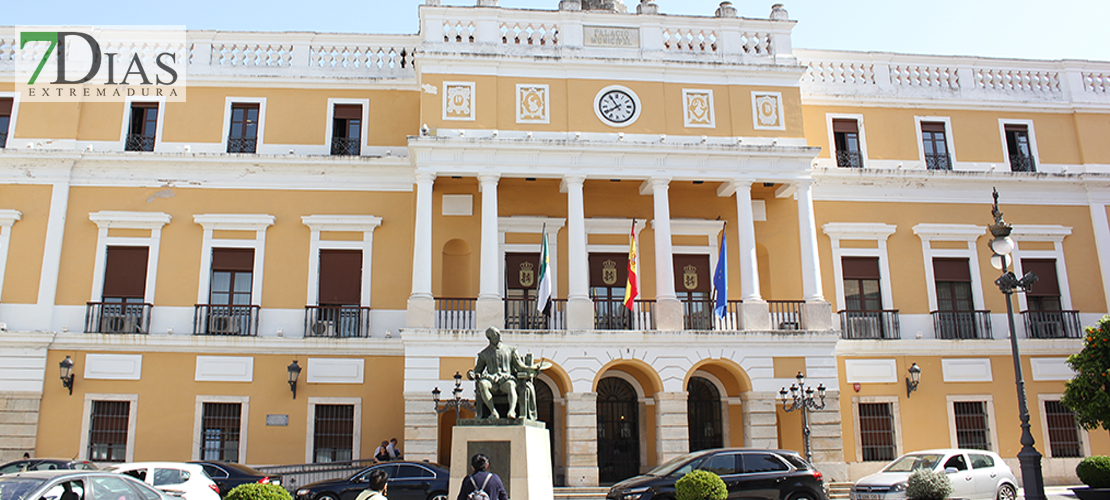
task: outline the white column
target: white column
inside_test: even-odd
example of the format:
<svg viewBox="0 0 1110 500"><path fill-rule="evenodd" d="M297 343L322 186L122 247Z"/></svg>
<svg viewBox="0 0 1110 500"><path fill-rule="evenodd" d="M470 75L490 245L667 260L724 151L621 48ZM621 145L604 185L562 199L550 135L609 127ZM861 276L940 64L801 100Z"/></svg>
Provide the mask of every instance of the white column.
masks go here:
<svg viewBox="0 0 1110 500"><path fill-rule="evenodd" d="M1110 222L1108 222L1107 212L1105 204L1091 202L1090 207L1093 230L1098 258L1100 265L1102 286L1104 290L1104 295L1107 305L1106 312L1110 313Z"/></svg>
<svg viewBox="0 0 1110 500"><path fill-rule="evenodd" d="M54 183L52 187L50 209L47 226L39 288L36 308L38 312L38 320L33 322L33 330L59 331L61 326L78 327L83 325L54 325L54 313L62 254L63 243L70 190L70 183L68 179Z"/></svg>
<svg viewBox="0 0 1110 500"><path fill-rule="evenodd" d="M683 330L683 314L682 307L675 294L672 240L670 225L669 196L669 186L670 178L651 178L650 182L654 201L654 217L653 226L655 237L656 301L656 329L661 330Z"/></svg>
<svg viewBox="0 0 1110 500"><path fill-rule="evenodd" d="M735 180L733 184L736 192L737 212L737 227L738 249L740 261L741 287L740 294L743 302L739 307L739 328L745 330L767 330L772 328L768 304L761 298L755 235L751 193L752 180Z"/></svg>
<svg viewBox="0 0 1110 500"><path fill-rule="evenodd" d="M432 292L432 196L435 174L416 173L416 207L412 272L412 292L408 301L407 326L411 328L433 328L435 324L434 298Z"/></svg>
<svg viewBox="0 0 1110 500"><path fill-rule="evenodd" d="M807 303L803 305L802 316L803 330L829 330L834 328L832 316L831 304L823 298L821 271L812 194L812 180L806 179L797 183L797 196L799 224L799 237L804 298Z"/></svg>
<svg viewBox="0 0 1110 500"><path fill-rule="evenodd" d="M477 327L483 330L490 326L504 328L504 306L499 287L499 276L501 268L499 261L498 220L498 188L499 174L483 174L478 176L482 200L479 291L477 303Z"/></svg>
<svg viewBox="0 0 1110 500"><path fill-rule="evenodd" d="M588 330L594 328L593 304L589 296L589 274L585 224L583 187L585 176L567 176L562 183L567 194L568 212L568 285L567 323L568 330Z"/></svg>

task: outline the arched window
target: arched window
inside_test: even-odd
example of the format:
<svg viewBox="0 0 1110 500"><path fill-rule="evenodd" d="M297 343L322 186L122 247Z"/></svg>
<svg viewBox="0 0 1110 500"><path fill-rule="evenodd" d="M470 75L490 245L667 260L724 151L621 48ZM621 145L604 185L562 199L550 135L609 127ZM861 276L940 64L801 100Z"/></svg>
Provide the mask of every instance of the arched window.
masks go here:
<svg viewBox="0 0 1110 500"><path fill-rule="evenodd" d="M598 452L599 482L605 484L611 484L639 474L640 462L640 446L637 393L629 383L619 378L610 377L602 379L598 384L597 411L597 430Z"/></svg>
<svg viewBox="0 0 1110 500"><path fill-rule="evenodd" d="M691 377L687 387L688 395L688 422L690 451L722 447L722 416L720 394L714 384L702 377Z"/></svg>

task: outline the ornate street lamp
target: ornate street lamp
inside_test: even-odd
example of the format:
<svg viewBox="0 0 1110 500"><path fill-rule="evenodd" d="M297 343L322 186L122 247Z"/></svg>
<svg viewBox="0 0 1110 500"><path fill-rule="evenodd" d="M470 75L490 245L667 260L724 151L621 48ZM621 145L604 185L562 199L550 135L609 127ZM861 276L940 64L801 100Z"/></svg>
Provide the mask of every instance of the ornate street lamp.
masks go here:
<svg viewBox="0 0 1110 500"><path fill-rule="evenodd" d="M293 395L293 399L296 399L296 390L298 378L300 373L302 369L298 364L297 360L295 360L287 367L288 375L288 381Z"/></svg>
<svg viewBox="0 0 1110 500"><path fill-rule="evenodd" d="M69 390L69 395L72 395L74 376L72 372L74 365L74 363L71 358L67 355L64 360L59 363L60 373L60 378L65 388Z"/></svg>
<svg viewBox="0 0 1110 500"><path fill-rule="evenodd" d="M910 398L911 393L917 390L920 380L922 369L914 362L911 367L908 369L909 377L906 378L907 394L907 398Z"/></svg>
<svg viewBox="0 0 1110 500"><path fill-rule="evenodd" d="M996 188L993 193L994 201L992 211L994 222L989 229L993 238L990 244L994 254L991 258L991 265L1005 273L994 282L1005 296L1010 340L1015 373L1022 433L1020 440L1022 447L1018 455L1022 476L1025 500L1046 500L1041 463L1041 454L1034 447L1035 441L1030 431L1029 415L1020 359L1019 349L1015 332L1015 325L1012 301L1012 294L1028 291L1038 279L1034 273L1028 272L1020 280L1008 269L1011 262L1010 253L1016 248L1010 236L1013 227L1003 220L1003 215L998 206L998 193Z"/></svg>
<svg viewBox="0 0 1110 500"><path fill-rule="evenodd" d="M453 399L441 402L440 398L441 392L437 386L432 392L436 413L441 414L451 410L455 410L456 424L459 418L459 414L463 408L469 409L473 412L477 412L476 408L471 400L464 399L461 397L463 390L461 386L462 375L458 371L454 376L455 386L452 391L453 395Z"/></svg>
<svg viewBox="0 0 1110 500"><path fill-rule="evenodd" d="M791 412L798 410L802 411L803 431L806 460L812 463L812 452L810 444L810 437L811 431L809 426L808 411L819 411L825 409L825 393L826 389L821 383L816 390L816 395L813 387L807 387L804 382L805 376L801 371L796 375L797 383L791 385L788 399L788 393L785 387L780 390L780 395L784 411Z"/></svg>

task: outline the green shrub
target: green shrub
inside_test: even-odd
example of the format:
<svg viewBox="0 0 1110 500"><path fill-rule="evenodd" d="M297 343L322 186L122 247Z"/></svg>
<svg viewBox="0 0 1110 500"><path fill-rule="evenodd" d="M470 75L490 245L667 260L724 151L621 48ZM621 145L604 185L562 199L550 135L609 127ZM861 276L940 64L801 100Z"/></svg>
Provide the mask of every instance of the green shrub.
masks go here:
<svg viewBox="0 0 1110 500"><path fill-rule="evenodd" d="M282 487L274 484L246 483L238 486L228 492L223 500L292 500L291 495Z"/></svg>
<svg viewBox="0 0 1110 500"><path fill-rule="evenodd" d="M918 500L943 500L953 493L953 488L951 482L946 473L933 471L928 469L919 469L912 473L909 477L906 488L906 496L911 499Z"/></svg>
<svg viewBox="0 0 1110 500"><path fill-rule="evenodd" d="M1076 473L1079 479L1085 484L1092 488L1110 488L1110 456L1092 456L1084 459L1080 462L1076 468Z"/></svg>
<svg viewBox="0 0 1110 500"><path fill-rule="evenodd" d="M703 470L695 470L686 474L675 483L677 500L725 500L727 496L727 487L717 474Z"/></svg>

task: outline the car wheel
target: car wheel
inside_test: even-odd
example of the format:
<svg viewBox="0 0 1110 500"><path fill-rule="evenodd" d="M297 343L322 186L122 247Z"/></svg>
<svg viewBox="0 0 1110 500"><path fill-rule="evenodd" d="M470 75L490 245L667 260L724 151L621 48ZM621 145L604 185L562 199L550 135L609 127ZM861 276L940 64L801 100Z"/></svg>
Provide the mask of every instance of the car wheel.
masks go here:
<svg viewBox="0 0 1110 500"><path fill-rule="evenodd" d="M791 494L788 500L818 500L813 495L806 491L802 491ZM1012 498L1008 500L1013 500Z"/></svg>
<svg viewBox="0 0 1110 500"><path fill-rule="evenodd" d="M1013 485L1005 484L1000 487L996 496L996 500L1014 500L1016 497L1016 491Z"/></svg>
<svg viewBox="0 0 1110 500"><path fill-rule="evenodd" d="M434 492L430 494L427 500L447 500L448 496L446 492L439 491L441 492ZM1011 500L1013 499L1008 499Z"/></svg>
<svg viewBox="0 0 1110 500"><path fill-rule="evenodd" d="M334 494L328 493L323 493L316 497L315 500L338 500L338 499Z"/></svg>

